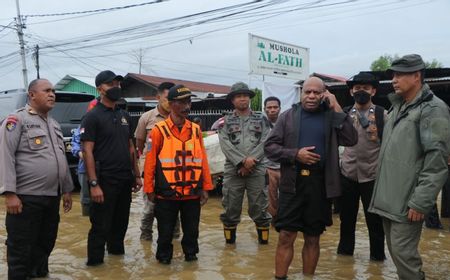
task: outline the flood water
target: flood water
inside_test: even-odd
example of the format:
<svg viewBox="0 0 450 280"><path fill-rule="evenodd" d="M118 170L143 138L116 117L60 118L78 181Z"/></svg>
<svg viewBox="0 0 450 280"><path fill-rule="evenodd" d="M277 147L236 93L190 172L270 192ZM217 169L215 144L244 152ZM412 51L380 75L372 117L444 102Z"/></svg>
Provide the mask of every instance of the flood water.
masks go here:
<svg viewBox="0 0 450 280"><path fill-rule="evenodd" d="M225 245L222 228L219 218L222 209L220 197L211 197L202 210L199 242L200 246L199 261L192 263L185 262L180 243L180 239L174 240L174 257L170 266L160 265L155 258L157 232L152 242L139 240L142 202L139 194L135 195L132 205L129 227L126 238L126 256L106 256L104 265L93 268L85 266L87 235L90 225L88 217L81 217L79 196L75 194L72 212L66 214L62 213L57 242L49 261L50 279L200 279L204 280L219 279L273 279L274 271L274 257L278 234L271 228L269 245L258 245L256 231L253 223L247 216L244 206L242 223L238 226L236 245ZM339 235L339 218L334 214L334 226L328 228L321 238L321 255L314 279L397 279L394 265L390 257L383 263L369 261L369 247L366 228L361 210L358 219L357 243L354 257L336 256L336 251ZM442 219L445 230L436 230L424 229L421 240L420 249L424 263L424 270L428 279L450 279L450 242L449 219ZM4 201L0 202L0 279L6 279L7 272L5 239L6 235L4 223L5 212ZM300 234L295 246L295 256L289 271L289 279L303 279L301 261L302 238Z"/></svg>

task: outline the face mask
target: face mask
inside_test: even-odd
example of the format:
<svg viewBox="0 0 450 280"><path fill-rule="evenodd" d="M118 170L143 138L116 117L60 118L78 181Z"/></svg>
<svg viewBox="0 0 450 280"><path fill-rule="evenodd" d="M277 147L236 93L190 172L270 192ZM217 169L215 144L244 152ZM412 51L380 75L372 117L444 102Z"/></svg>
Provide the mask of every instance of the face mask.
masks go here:
<svg viewBox="0 0 450 280"><path fill-rule="evenodd" d="M371 97L371 95L367 92L363 90L362 90L355 92L353 95L355 102L362 105L366 104L370 101Z"/></svg>
<svg viewBox="0 0 450 280"><path fill-rule="evenodd" d="M104 93L106 93L106 97L110 100L114 102L120 99L122 94L121 90L122 89L118 87L114 87L109 89Z"/></svg>

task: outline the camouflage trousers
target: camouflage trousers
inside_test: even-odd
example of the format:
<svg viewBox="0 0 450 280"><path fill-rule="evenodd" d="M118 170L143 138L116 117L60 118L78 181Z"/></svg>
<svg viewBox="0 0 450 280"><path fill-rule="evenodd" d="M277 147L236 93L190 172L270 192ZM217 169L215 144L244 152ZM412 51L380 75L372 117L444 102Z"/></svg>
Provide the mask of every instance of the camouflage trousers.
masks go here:
<svg viewBox="0 0 450 280"><path fill-rule="evenodd" d="M265 175L253 175L242 177L232 174L226 172L224 175L224 182L222 192L223 194L222 203L224 211L220 216L222 223L226 226L234 226L240 223L240 218L242 210L242 205L245 192L247 192L248 206L248 214L257 226L262 227L266 227L270 225L271 217L267 210L268 206L268 192Z"/></svg>

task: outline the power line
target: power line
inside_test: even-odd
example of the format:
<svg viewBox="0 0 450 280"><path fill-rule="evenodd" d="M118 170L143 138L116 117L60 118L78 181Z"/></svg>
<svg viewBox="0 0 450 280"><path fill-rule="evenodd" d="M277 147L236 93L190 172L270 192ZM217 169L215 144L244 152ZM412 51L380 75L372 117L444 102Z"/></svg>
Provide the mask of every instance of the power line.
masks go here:
<svg viewBox="0 0 450 280"><path fill-rule="evenodd" d="M97 15L106 13L108 12L97 12L99 13L86 14L70 17L53 20L47 20L35 22L28 23L28 25L36 25L50 23L58 22L63 21L74 19L75 19Z"/></svg>
<svg viewBox="0 0 450 280"><path fill-rule="evenodd" d="M153 30L152 32L145 30L141 31L137 30L147 27L147 25L138 26L131 30L120 30L102 34L90 35L90 38L85 37L77 41L64 42L56 43L55 46L60 46L71 45L71 48L67 48L66 50L73 50L92 47L104 44L129 44L129 42L123 43L125 41L130 41L169 32L210 22L217 22L221 19L227 18L232 19L232 17L241 14L263 8L280 3L280 1L270 1L269 3L255 7L246 10L242 10L228 14L215 17L204 20L204 19L192 23L188 23L178 26L166 27L162 29ZM241 24L234 25L205 32L179 40L171 41L171 42L153 46L148 48L154 48L186 40L222 30L228 29L277 16L283 13L292 12L298 10L326 7L345 4L346 3L354 2L354 0L349 0L347 1L332 3L327 3L320 5L313 5L321 3L325 1L316 1L300 5L298 9L290 9L275 13L268 17L261 18ZM117 40L111 41L110 36L118 36L125 32L123 31L127 31L125 35L132 35L126 37L121 40ZM98 41L98 43L92 43L81 46L73 46L78 44L91 42ZM254 1L246 4L256 3L261 1ZM156 23L161 23L168 20L164 20ZM109 40L110 41L100 41L103 40Z"/></svg>
<svg viewBox="0 0 450 280"><path fill-rule="evenodd" d="M55 46L59 47L68 45L72 46L75 44L85 44L91 42L99 42L88 45L79 48L91 47L104 44L103 40L110 40L106 42L116 42L118 36L125 35L127 40L152 36L169 32L206 23L213 20L233 15L234 13L242 13L249 9L254 9L256 8L250 5L260 2L262 0L257 0L249 2L215 9L192 14L185 16L158 21L136 26L133 26L117 30L90 35L56 42L49 46L42 46L43 50L48 47ZM211 19L201 19L196 22L190 23L185 23L174 27L173 24L191 19L221 12L231 11L246 6L250 6L249 7L247 10L221 15ZM154 29L159 26L163 27L159 29ZM147 30L147 28L151 28L151 30ZM273 6L273 3L269 4Z"/></svg>
<svg viewBox="0 0 450 280"><path fill-rule="evenodd" d="M0 25L1 28L2 26L2 29L0 29L0 33L1 32L6 29L10 29L16 31L16 28L10 26L14 23L16 22L14 21L10 22L9 24L5 25Z"/></svg>
<svg viewBox="0 0 450 280"><path fill-rule="evenodd" d="M48 65L45 61L42 61L42 64L47 67L43 69L45 69L56 77L60 80L63 78L60 75L53 71L53 68Z"/></svg>
<svg viewBox="0 0 450 280"><path fill-rule="evenodd" d="M13 32L15 31L11 30L10 31L2 35L0 38L1 39L7 36Z"/></svg>
<svg viewBox="0 0 450 280"><path fill-rule="evenodd" d="M10 69L9 69L3 73L0 74L0 78L2 78L10 74L14 71L17 70L20 66L20 64L10 64L10 66L14 66Z"/></svg>
<svg viewBox="0 0 450 280"><path fill-rule="evenodd" d="M25 17L48 17L59 16L76 15L93 13L106 12L132 8L149 5L160 3L169 0L154 0L156 1L145 2L137 4L133 4L124 6L122 6L107 8L98 9L82 11L70 12L58 13L44 14L40 14L22 15Z"/></svg>
<svg viewBox="0 0 450 280"><path fill-rule="evenodd" d="M323 16L306 18L302 16L295 19L303 23L307 21L314 23L326 22L341 17L345 14L361 11L365 14L378 13L377 8L392 5L403 1L395 1L387 3L378 3L370 6L359 0L352 0L337 2L324 0L320 1L312 1L307 3L278 6L279 3L284 4L291 1L263 1L259 0L197 13L129 27L111 31L58 41L50 39L51 43L39 35L27 36L40 44L41 41L45 42L46 51L40 53L48 56L53 52L59 52L73 60L79 59L76 64L80 64L82 60L92 59L88 61L100 64L97 59L126 54L130 51L114 52L107 50L101 54L93 56L77 55L72 52L88 49L102 45L119 46L148 42L141 39L157 37L157 40L152 39L152 43L159 40L162 44L155 44L143 49L151 49L189 40L195 38L204 38L214 33L232 29L240 31L238 27L255 23L284 14L300 11L319 9L328 13ZM175 40L169 37L161 38L159 35L205 24L221 24L227 24L214 29L184 36ZM0 57L0 62L4 64L12 59L8 55ZM165 60L171 62L203 67L212 67L204 65ZM267 27L263 25L258 25L258 29L274 28L273 24ZM241 21L233 25L225 22ZM293 21L285 27L292 26ZM249 19L242 23L241 19ZM392 7L397 10L402 7ZM240 28L244 31L248 30Z"/></svg>

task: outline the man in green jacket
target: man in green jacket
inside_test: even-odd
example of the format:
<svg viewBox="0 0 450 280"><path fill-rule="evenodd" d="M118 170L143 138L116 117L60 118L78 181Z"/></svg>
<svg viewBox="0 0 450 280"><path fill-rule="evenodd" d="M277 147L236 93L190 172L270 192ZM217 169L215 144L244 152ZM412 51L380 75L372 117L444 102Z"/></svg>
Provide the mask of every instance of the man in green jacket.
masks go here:
<svg viewBox="0 0 450 280"><path fill-rule="evenodd" d="M432 209L437 196L447 177L447 158L449 154L450 132L450 116L448 106L440 99L433 94L428 85L424 83L424 71L425 65L420 55L412 54L395 60L389 70L393 75L392 81L395 93L389 95L392 106L388 114L388 119L385 125L375 186L369 211L380 215L383 219L383 225L390 254L397 269L399 279L425 279L425 275L422 269L422 262L418 250L424 215Z"/></svg>

